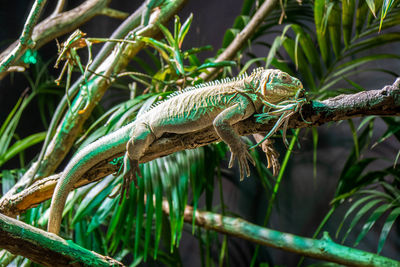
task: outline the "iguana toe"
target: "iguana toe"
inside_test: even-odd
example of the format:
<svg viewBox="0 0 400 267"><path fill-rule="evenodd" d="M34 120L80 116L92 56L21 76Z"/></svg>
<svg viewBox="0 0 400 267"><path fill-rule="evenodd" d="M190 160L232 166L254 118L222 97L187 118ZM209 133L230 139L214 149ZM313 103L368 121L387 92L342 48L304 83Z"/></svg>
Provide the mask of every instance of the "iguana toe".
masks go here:
<svg viewBox="0 0 400 267"><path fill-rule="evenodd" d="M255 162L248 150L246 145L242 143L239 149L237 149L237 148L233 150L231 148L231 156L230 161L228 166L230 169L233 165L236 157L237 157L238 161L240 176L240 180L241 182L244 178L245 173L248 178L250 175L250 169L248 163L249 160L254 166Z"/></svg>
<svg viewBox="0 0 400 267"><path fill-rule="evenodd" d="M121 189L120 196L121 194L120 202L120 204L124 196L124 193L126 198L129 198L130 186L132 182L133 182L136 187L138 187L138 184L136 176L137 174L142 179L142 175L139 167L139 163L138 160L132 160L128 159L129 165L124 171L123 176L123 183Z"/></svg>

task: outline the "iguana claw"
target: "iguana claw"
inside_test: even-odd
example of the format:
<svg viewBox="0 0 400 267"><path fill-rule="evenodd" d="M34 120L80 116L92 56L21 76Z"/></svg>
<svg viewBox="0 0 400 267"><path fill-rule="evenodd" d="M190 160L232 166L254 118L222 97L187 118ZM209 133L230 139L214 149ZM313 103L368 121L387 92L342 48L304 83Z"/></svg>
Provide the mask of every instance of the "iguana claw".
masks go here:
<svg viewBox="0 0 400 267"><path fill-rule="evenodd" d="M244 174L246 171L246 176L249 177L250 175L250 169L247 161L250 161L255 167L255 162L248 150L246 145L242 143L241 143L240 147L235 149L231 149L231 155L228 167L230 168L233 167L236 156L238 158L238 162L240 174L240 180L241 182L244 178Z"/></svg>
<svg viewBox="0 0 400 267"><path fill-rule="evenodd" d="M136 187L138 187L138 181L137 183L136 173L141 179L142 175L139 167L139 163L138 160L132 160L128 158L125 162L124 170L123 175L123 183L122 185L120 195L121 193L120 203L122 200L125 192L125 197L129 199L129 195L131 182L133 182ZM130 165L128 166L125 165Z"/></svg>
<svg viewBox="0 0 400 267"><path fill-rule="evenodd" d="M262 150L265 152L267 159L268 164L267 168L271 168L272 167L273 172L273 176L276 176L279 172L280 168L280 164L278 159L279 157L279 153L274 149L272 140L267 139L267 140L262 143L261 146Z"/></svg>

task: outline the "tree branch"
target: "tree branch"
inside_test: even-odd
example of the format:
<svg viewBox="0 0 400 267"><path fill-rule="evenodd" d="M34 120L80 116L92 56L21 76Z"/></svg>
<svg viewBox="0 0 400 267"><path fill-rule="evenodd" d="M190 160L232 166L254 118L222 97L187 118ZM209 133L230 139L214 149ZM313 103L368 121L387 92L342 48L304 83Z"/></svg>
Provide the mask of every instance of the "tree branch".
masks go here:
<svg viewBox="0 0 400 267"><path fill-rule="evenodd" d="M18 60L25 53L27 49L34 46L34 41L32 38L33 29L37 22L45 4L47 0L36 0L34 3L32 8L29 14L24 26L23 31L20 37L17 45L0 63L0 73L7 71L10 65L11 65Z"/></svg>
<svg viewBox="0 0 400 267"><path fill-rule="evenodd" d="M351 118L370 115L387 116L396 116L400 115L400 78L391 86L386 86L380 90L373 90L347 95L342 95L322 101L312 101L304 105L302 109L302 115L296 114L289 120L289 128L302 128L316 126L329 122L344 120ZM141 162L147 162L182 150L195 148L209 144L220 140L212 127L197 132L184 134L166 134L152 144L141 159ZM0 204L0 212L9 216L15 216L28 209L33 207L50 198L60 175L56 174L36 182L28 188L18 193L3 198ZM119 151L121 152L111 156L106 160L100 162L86 173L74 187L79 187L102 178L118 171L119 166L109 164L115 158L123 155L124 151ZM275 120L264 124L256 123L254 117L252 117L235 125L236 129L241 136L267 132L274 126Z"/></svg>
<svg viewBox="0 0 400 267"><path fill-rule="evenodd" d="M210 229L231 236L237 237L266 246L272 247L317 259L334 262L348 266L374 266L378 267L383 266L400 266L399 262L382 256L357 249L344 246L333 242L326 232L321 239L311 239L258 226L240 218L234 218L206 211L197 211L193 215L193 208L186 205L184 213L184 221L190 224L193 222L193 216L195 216L195 224L203 228ZM167 200L163 200L163 211L169 215L169 205Z"/></svg>
<svg viewBox="0 0 400 267"><path fill-rule="evenodd" d="M54 13L34 27L32 34L32 40L35 44L30 48L36 50L45 44L56 38L69 32L75 29L89 20L98 15L104 15L109 14L109 10L107 6L111 0L87 0L77 7L71 10L56 14ZM0 55L0 61L2 61L18 46L18 41L16 41L3 51ZM23 71L24 67L17 68L18 66L9 65L15 70ZM4 78L9 72L0 72L0 80ZM57 3L63 5L62 0ZM118 16L123 15L120 12ZM16 60L14 64L17 64Z"/></svg>
<svg viewBox="0 0 400 267"><path fill-rule="evenodd" d="M278 2L278 0L266 0L259 8L248 23L239 34L236 35L234 39L229 45L217 58L214 62L219 62L233 59L237 53L245 44L248 40L262 23L267 16L274 8ZM208 68L206 72L203 73L199 76L204 80L210 80L217 73L218 69L216 68Z"/></svg>
<svg viewBox="0 0 400 267"><path fill-rule="evenodd" d="M70 149L74 141L81 131L83 124L90 115L91 112L100 100L110 85L111 77L113 77L124 69L132 58L140 51L144 44L138 42L133 44L122 43L116 46L113 52L107 52L114 46L106 44L94 61L91 70L95 73L101 73L102 75L94 75L87 79L86 94L79 94L73 104L57 127L58 120L63 114L63 107L67 106L66 101L66 97L61 101L53 117L49 130L57 129L55 134L47 146L45 154L40 166L37 171L40 177L53 173ZM126 33L121 38L129 38L125 35L131 31L135 31L137 35L153 37L159 32L159 28L155 22L164 24L182 7L186 0L165 0L163 4L162 8L154 9L151 15L151 20L148 26L135 28L138 24L138 22L145 4L133 14L117 29L117 33L112 35L120 35ZM31 167L18 182L15 186L8 191L0 200L1 203L18 191L26 186L36 169L35 162ZM71 89L79 90L84 79L82 78L75 83ZM88 95L92 97L89 100Z"/></svg>
<svg viewBox="0 0 400 267"><path fill-rule="evenodd" d="M81 247L70 241L66 241L58 236L19 221L0 214L0 248L5 249L16 255L21 255L45 266L124 266L123 264L109 257L106 257Z"/></svg>

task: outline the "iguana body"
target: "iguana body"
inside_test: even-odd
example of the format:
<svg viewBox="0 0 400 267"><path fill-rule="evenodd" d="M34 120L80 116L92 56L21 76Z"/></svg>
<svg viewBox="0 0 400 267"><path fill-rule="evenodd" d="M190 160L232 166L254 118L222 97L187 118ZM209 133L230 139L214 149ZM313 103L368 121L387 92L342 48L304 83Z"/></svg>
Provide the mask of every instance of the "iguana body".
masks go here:
<svg viewBox="0 0 400 267"><path fill-rule="evenodd" d="M231 151L231 158L228 167L232 167L235 158L238 159L241 179L250 173L248 162L255 163L248 151L248 147L242 142L232 125L251 116L256 113L262 112L266 102L273 104L279 103L283 100L291 99L303 88L300 81L279 70L272 70L256 69L250 76L245 75L235 79L226 79L222 81L217 81L186 89L138 116L135 121L112 133L99 139L83 149L69 162L56 186L52 200L48 227L48 231L58 233L60 228L62 213L68 193L83 174L97 163L126 149L126 154L124 160L124 180L122 188L122 194L129 189L129 185L136 177L137 172L140 177L139 168L139 160L152 142L159 138L165 133L175 133L179 134L198 131L213 125L218 135L229 147Z"/></svg>

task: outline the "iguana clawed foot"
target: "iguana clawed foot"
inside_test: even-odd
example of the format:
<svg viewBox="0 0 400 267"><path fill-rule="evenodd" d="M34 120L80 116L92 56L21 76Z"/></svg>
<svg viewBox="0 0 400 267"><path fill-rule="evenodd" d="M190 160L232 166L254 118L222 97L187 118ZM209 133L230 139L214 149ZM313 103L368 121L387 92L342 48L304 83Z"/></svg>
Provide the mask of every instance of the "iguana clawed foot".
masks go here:
<svg viewBox="0 0 400 267"><path fill-rule="evenodd" d="M231 152L231 155L228 167L230 168L233 166L236 156L238 160L239 169L240 173L240 180L241 182L244 178L244 174L246 171L246 176L249 177L250 175L250 169L247 161L250 161L255 167L255 162L248 150L248 146L241 142L240 141L239 145L230 148Z"/></svg>
<svg viewBox="0 0 400 267"><path fill-rule="evenodd" d="M128 155L125 155L123 165L124 169L122 174L123 178L123 182L118 191L108 197L112 198L116 198L119 194L121 196L119 202L120 205L124 196L129 199L130 186L132 182L133 182L137 189L138 187L138 182L136 176L137 174L142 179L142 175L139 167L139 163L138 160L133 160L129 159Z"/></svg>
<svg viewBox="0 0 400 267"><path fill-rule="evenodd" d="M132 182L133 182L136 187L138 187L138 182L136 177L136 173L142 179L142 175L139 166L139 161L137 160L132 160L127 156L125 156L124 164L123 181L120 194L121 194L121 198L120 200L121 202L125 192L126 199L127 198L129 198L130 186Z"/></svg>
<svg viewBox="0 0 400 267"><path fill-rule="evenodd" d="M278 159L279 157L279 153L274 149L272 140L267 139L267 140L262 143L261 146L262 149L265 153L267 158L267 162L268 162L267 168L271 168L272 166L273 176L276 176L279 172L280 168L280 164Z"/></svg>
<svg viewBox="0 0 400 267"><path fill-rule="evenodd" d="M262 149L265 153L267 158L267 162L268 162L267 168L271 168L272 166L273 176L276 176L279 172L280 168L280 164L278 159L279 157L279 153L274 149L273 144L273 140L267 139L262 143L260 145ZM261 141L264 137L263 135L259 134L255 134L252 136L256 139L255 140L257 143Z"/></svg>

